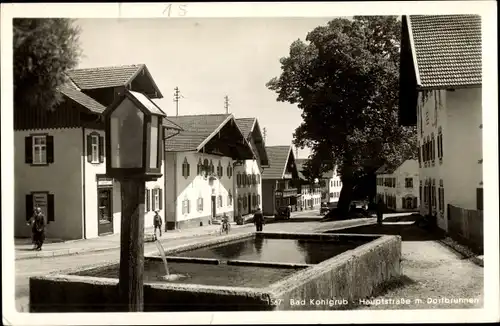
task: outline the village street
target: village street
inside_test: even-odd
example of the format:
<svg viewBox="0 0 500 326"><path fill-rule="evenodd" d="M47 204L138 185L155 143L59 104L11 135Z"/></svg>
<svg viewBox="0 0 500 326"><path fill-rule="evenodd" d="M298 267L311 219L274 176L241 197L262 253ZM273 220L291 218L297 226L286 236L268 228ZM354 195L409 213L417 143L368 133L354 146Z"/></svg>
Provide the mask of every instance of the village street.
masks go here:
<svg viewBox="0 0 500 326"><path fill-rule="evenodd" d="M118 259L119 255L119 249L111 249L103 251L82 253L82 254L30 259L16 260L16 306L19 311L28 311L29 285L29 278L32 276L41 276L59 270L92 264L96 264L112 260ZM265 224L264 231L310 232L361 225L368 223L372 223L374 219L362 219L341 221L327 222L323 223L319 221L320 216L314 211L295 213L291 220ZM189 243L205 241L216 236L212 234L193 237L192 238L170 239L166 234L162 239L163 246L167 248ZM230 234L251 232L255 230L253 224L247 224L242 227L234 228ZM155 244L148 241L145 245L145 254L156 250Z"/></svg>

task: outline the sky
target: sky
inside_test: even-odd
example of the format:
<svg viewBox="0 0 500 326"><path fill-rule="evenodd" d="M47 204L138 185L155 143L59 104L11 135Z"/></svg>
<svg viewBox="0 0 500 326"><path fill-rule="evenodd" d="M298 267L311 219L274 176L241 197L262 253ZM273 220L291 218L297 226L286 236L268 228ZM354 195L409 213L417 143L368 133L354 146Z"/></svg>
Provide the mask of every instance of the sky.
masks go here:
<svg viewBox="0 0 500 326"><path fill-rule="evenodd" d="M220 18L152 19L80 19L76 22L81 28L80 42L83 54L78 68L83 68L145 63L164 97L156 102L169 116L175 116L176 112L173 100L174 88L178 86L182 97L179 103L179 115L225 113L224 96L229 96L229 110L236 118L256 117L261 127L267 130L266 145L291 145L295 128L302 122L301 111L296 105L276 101L277 94L266 88L265 84L272 78L281 74L280 57L288 56L290 44L299 38L305 40L308 32L321 25L325 25L331 18ZM299 157L307 157L310 153L308 149L299 150Z"/></svg>

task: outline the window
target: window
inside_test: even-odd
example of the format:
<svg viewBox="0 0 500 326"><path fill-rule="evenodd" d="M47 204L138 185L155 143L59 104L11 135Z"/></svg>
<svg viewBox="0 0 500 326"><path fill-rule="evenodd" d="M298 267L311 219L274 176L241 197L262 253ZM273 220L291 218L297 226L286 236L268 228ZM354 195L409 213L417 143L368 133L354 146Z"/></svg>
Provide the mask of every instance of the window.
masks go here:
<svg viewBox="0 0 500 326"><path fill-rule="evenodd" d="M217 174L219 178L222 178L223 174L223 168L220 161L219 162L217 168Z"/></svg>
<svg viewBox="0 0 500 326"><path fill-rule="evenodd" d="M439 212L441 212L443 216L444 214L444 188L442 180L440 180L440 186L438 190L438 206Z"/></svg>
<svg viewBox="0 0 500 326"><path fill-rule="evenodd" d="M483 188L477 188L476 191L476 202L477 210L483 210L484 203L483 198Z"/></svg>
<svg viewBox="0 0 500 326"><path fill-rule="evenodd" d="M257 195L255 194L253 194L252 199L252 207L258 206L257 205Z"/></svg>
<svg viewBox="0 0 500 326"><path fill-rule="evenodd" d="M227 170L227 174L228 178L231 178L232 176L233 170L231 166L231 163L228 163Z"/></svg>
<svg viewBox="0 0 500 326"><path fill-rule="evenodd" d="M228 194L228 198L227 205L230 206L232 205L232 194L230 190L229 190Z"/></svg>
<svg viewBox="0 0 500 326"><path fill-rule="evenodd" d="M222 195L219 195L218 198L218 207L222 207L223 206Z"/></svg>
<svg viewBox="0 0 500 326"><path fill-rule="evenodd" d="M184 214L185 215L190 213L190 203L189 199L185 198L182 203L182 214Z"/></svg>
<svg viewBox="0 0 500 326"><path fill-rule="evenodd" d="M49 164L54 162L54 155L53 136L45 135L34 135L25 137L25 163L35 165L44 165Z"/></svg>
<svg viewBox="0 0 500 326"><path fill-rule="evenodd" d="M259 195L257 195L257 205L259 205L260 207L261 203L261 196Z"/></svg>
<svg viewBox="0 0 500 326"><path fill-rule="evenodd" d="M242 200L241 195L238 195L237 203L238 207L238 211L241 211L242 207Z"/></svg>
<svg viewBox="0 0 500 326"><path fill-rule="evenodd" d="M241 175L238 171L237 178L237 186L240 187L241 187Z"/></svg>
<svg viewBox="0 0 500 326"><path fill-rule="evenodd" d="M431 159L433 164L435 160L435 154L436 142L435 137L433 132L431 135Z"/></svg>
<svg viewBox="0 0 500 326"><path fill-rule="evenodd" d="M431 192L431 203L433 208L436 208L437 202L436 193L435 180L432 181Z"/></svg>
<svg viewBox="0 0 500 326"><path fill-rule="evenodd" d="M151 211L151 193L150 189L146 189L145 194L145 212L147 212Z"/></svg>
<svg viewBox="0 0 500 326"><path fill-rule="evenodd" d="M87 162L94 164L104 163L104 137L99 135L97 132L93 132L88 135L86 140L87 144Z"/></svg>
<svg viewBox="0 0 500 326"><path fill-rule="evenodd" d="M190 166L188 161L186 157L182 165L182 175L187 179L190 175Z"/></svg>
<svg viewBox="0 0 500 326"><path fill-rule="evenodd" d="M152 210L154 211L158 210L162 210L162 189L158 188L156 188L152 190Z"/></svg>
<svg viewBox="0 0 500 326"><path fill-rule="evenodd" d="M423 193L422 195L423 190L422 185L422 181L420 181L419 188L419 196L422 201L423 195L422 197Z"/></svg>
<svg viewBox="0 0 500 326"><path fill-rule="evenodd" d="M413 188L413 178L405 178L405 187L408 188Z"/></svg>
<svg viewBox="0 0 500 326"><path fill-rule="evenodd" d="M260 181L260 176L261 175L257 174L257 184L260 184L261 180Z"/></svg>
<svg viewBox="0 0 500 326"><path fill-rule="evenodd" d="M197 165L197 175L202 176L203 174L203 164L201 159L200 157Z"/></svg>
<svg viewBox="0 0 500 326"><path fill-rule="evenodd" d="M442 131L442 127L439 127L438 130L437 142L438 152L438 156L440 163L442 163L443 155L443 145L442 136L443 138Z"/></svg>
<svg viewBox="0 0 500 326"><path fill-rule="evenodd" d="M420 168L421 166L421 161L422 163L421 154L421 147L419 142L418 145L418 163Z"/></svg>
<svg viewBox="0 0 500 326"><path fill-rule="evenodd" d="M245 195L243 198L243 208L247 208L247 203L248 205L247 201L247 197Z"/></svg>
<svg viewBox="0 0 500 326"><path fill-rule="evenodd" d="M214 174L215 170L215 167L212 161L213 160L210 160L209 171L209 173Z"/></svg>
<svg viewBox="0 0 500 326"><path fill-rule="evenodd" d="M198 213L199 212L203 212L204 208L203 196L202 198L201 195L200 195L197 200L196 205Z"/></svg>

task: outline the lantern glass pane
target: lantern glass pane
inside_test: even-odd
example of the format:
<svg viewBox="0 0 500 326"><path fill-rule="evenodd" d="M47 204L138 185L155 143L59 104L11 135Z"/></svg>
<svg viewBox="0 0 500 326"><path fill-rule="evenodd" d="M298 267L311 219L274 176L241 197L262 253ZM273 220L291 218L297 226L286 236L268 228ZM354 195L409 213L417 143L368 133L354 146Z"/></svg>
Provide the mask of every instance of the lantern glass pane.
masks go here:
<svg viewBox="0 0 500 326"><path fill-rule="evenodd" d="M111 114L110 119L111 168L143 168L143 135L144 113L133 104L130 100L126 98Z"/></svg>
<svg viewBox="0 0 500 326"><path fill-rule="evenodd" d="M159 168L158 165L157 158L158 160L158 126L159 120L157 116L151 116L150 137L150 154L149 167L153 169L155 168Z"/></svg>

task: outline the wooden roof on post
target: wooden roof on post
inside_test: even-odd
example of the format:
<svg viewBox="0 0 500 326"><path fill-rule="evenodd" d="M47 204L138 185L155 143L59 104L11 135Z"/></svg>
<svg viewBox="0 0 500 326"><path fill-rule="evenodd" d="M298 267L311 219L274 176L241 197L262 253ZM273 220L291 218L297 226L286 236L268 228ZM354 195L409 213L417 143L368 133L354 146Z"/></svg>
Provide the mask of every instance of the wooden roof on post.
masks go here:
<svg viewBox="0 0 500 326"><path fill-rule="evenodd" d="M481 17L477 15L411 15L402 17L402 27L400 73L400 124L405 125L415 125L416 119L417 91L422 90L463 88L468 87L480 87L482 83L482 56Z"/></svg>

